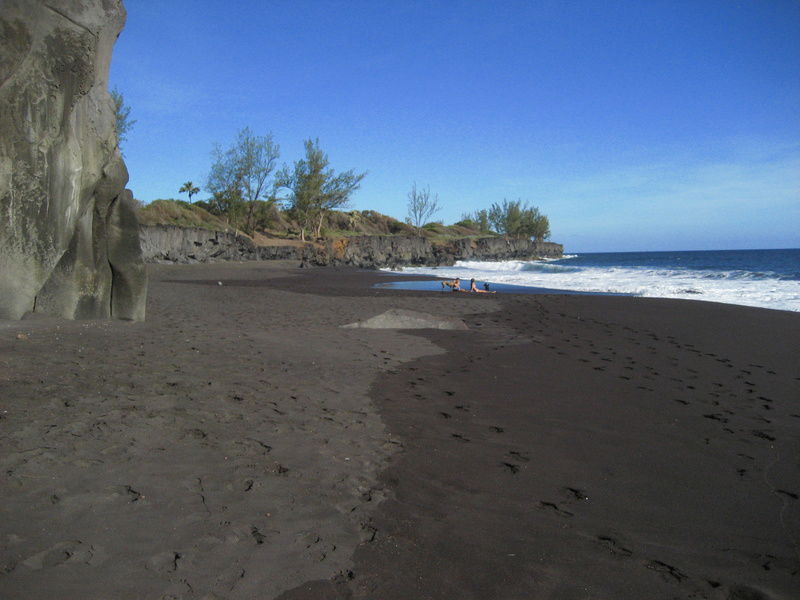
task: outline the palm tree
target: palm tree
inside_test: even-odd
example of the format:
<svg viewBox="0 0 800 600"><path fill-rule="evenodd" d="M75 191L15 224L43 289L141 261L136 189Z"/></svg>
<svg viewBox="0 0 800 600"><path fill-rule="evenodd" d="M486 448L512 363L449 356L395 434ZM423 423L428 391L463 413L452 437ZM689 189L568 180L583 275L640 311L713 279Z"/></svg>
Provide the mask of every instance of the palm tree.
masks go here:
<svg viewBox="0 0 800 600"><path fill-rule="evenodd" d="M179 189L179 193L188 193L189 197L189 201L191 202L191 197L200 191L200 188L193 185L192 181L188 181L183 184L183 186Z"/></svg>

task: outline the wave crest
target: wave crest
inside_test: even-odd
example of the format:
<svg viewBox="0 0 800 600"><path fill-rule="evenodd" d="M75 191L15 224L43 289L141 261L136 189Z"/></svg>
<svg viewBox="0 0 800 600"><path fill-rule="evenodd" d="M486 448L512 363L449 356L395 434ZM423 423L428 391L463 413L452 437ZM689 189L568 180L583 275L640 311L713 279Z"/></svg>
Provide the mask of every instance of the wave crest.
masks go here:
<svg viewBox="0 0 800 600"><path fill-rule="evenodd" d="M450 267L427 268L407 267L404 272L449 277L474 278L483 281L533 287L589 292L634 294L638 296L693 299L795 311L800 311L800 283L786 274L768 271L724 270L709 270L685 268L677 265L673 268L646 266L580 266L574 263L567 265L552 261L507 261L495 262L461 261Z"/></svg>

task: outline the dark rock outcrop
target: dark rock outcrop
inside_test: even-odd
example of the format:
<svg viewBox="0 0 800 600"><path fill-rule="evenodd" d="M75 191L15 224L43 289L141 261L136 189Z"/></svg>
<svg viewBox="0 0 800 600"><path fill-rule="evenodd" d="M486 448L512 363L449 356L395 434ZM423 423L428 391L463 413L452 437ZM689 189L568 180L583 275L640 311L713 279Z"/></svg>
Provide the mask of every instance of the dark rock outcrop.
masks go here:
<svg viewBox="0 0 800 600"><path fill-rule="evenodd" d="M151 263L181 263L283 259L301 260L303 248L298 246L274 246L260 247L255 245L251 239L231 232L214 231L200 228L187 228L170 225L149 225L140 227L140 242L144 261Z"/></svg>
<svg viewBox="0 0 800 600"><path fill-rule="evenodd" d="M0 11L0 215L0 319L17 319L32 311L72 318L102 318L143 319L145 310L146 278L139 245L138 225L131 193L124 189L129 177L117 145L113 102L107 90L112 47L125 21L125 10L119 0L1 0Z"/></svg>
<svg viewBox="0 0 800 600"><path fill-rule="evenodd" d="M179 263L196 262L289 259L319 266L352 266L366 269L415 265L450 265L459 260L521 260L560 257L563 251L563 245L553 243L499 238L462 238L444 242L432 242L426 238L395 236L358 236L333 240L320 244L273 246L257 246L248 238L231 233L164 225L140 227L141 245L145 262L168 262Z"/></svg>
<svg viewBox="0 0 800 600"><path fill-rule="evenodd" d="M312 262L321 265L346 265L364 268L389 267L412 265L426 265L431 266L450 265L459 260L497 261L502 260L524 260L561 257L563 250L563 245L549 242L536 242L525 239L507 239L499 237L473 238L459 238L443 242L433 242L426 238L416 237L382 236L365 236L338 239L327 243L324 251L317 251Z"/></svg>

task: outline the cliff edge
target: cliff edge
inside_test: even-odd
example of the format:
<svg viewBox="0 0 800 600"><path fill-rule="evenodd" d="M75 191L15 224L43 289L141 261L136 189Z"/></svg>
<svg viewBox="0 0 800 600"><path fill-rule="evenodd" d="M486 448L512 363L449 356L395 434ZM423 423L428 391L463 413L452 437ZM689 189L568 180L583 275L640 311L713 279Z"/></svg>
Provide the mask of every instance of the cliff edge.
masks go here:
<svg viewBox="0 0 800 600"><path fill-rule="evenodd" d="M373 235L342 237L319 243L272 245L257 245L248 237L229 232L221 232L198 228L186 228L168 225L140 226L140 241L145 262L178 263L257 260L297 260L315 266L351 266L366 269L415 265L441 266L450 265L459 260L529 260L539 258L557 258L563 255L563 245L551 242L537 242L525 239L506 239L501 237L463 238L432 240L428 238L391 235Z"/></svg>

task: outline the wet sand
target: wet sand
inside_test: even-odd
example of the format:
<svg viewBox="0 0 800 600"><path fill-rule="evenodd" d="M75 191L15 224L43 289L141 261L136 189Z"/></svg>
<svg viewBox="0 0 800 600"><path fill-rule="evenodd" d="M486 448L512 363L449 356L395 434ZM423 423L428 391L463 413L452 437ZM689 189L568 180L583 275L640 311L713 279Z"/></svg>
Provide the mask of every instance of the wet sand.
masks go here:
<svg viewBox="0 0 800 600"><path fill-rule="evenodd" d="M616 297L476 295L371 289L386 275L351 271L295 269L293 264L253 263L152 268L147 323L76 322L43 319L0 324L0 454L4 482L0 494L0 597L5 598L604 598L794 598L800 586L800 314L695 302ZM394 307L465 319L470 331L339 329L340 325L372 317Z"/></svg>

